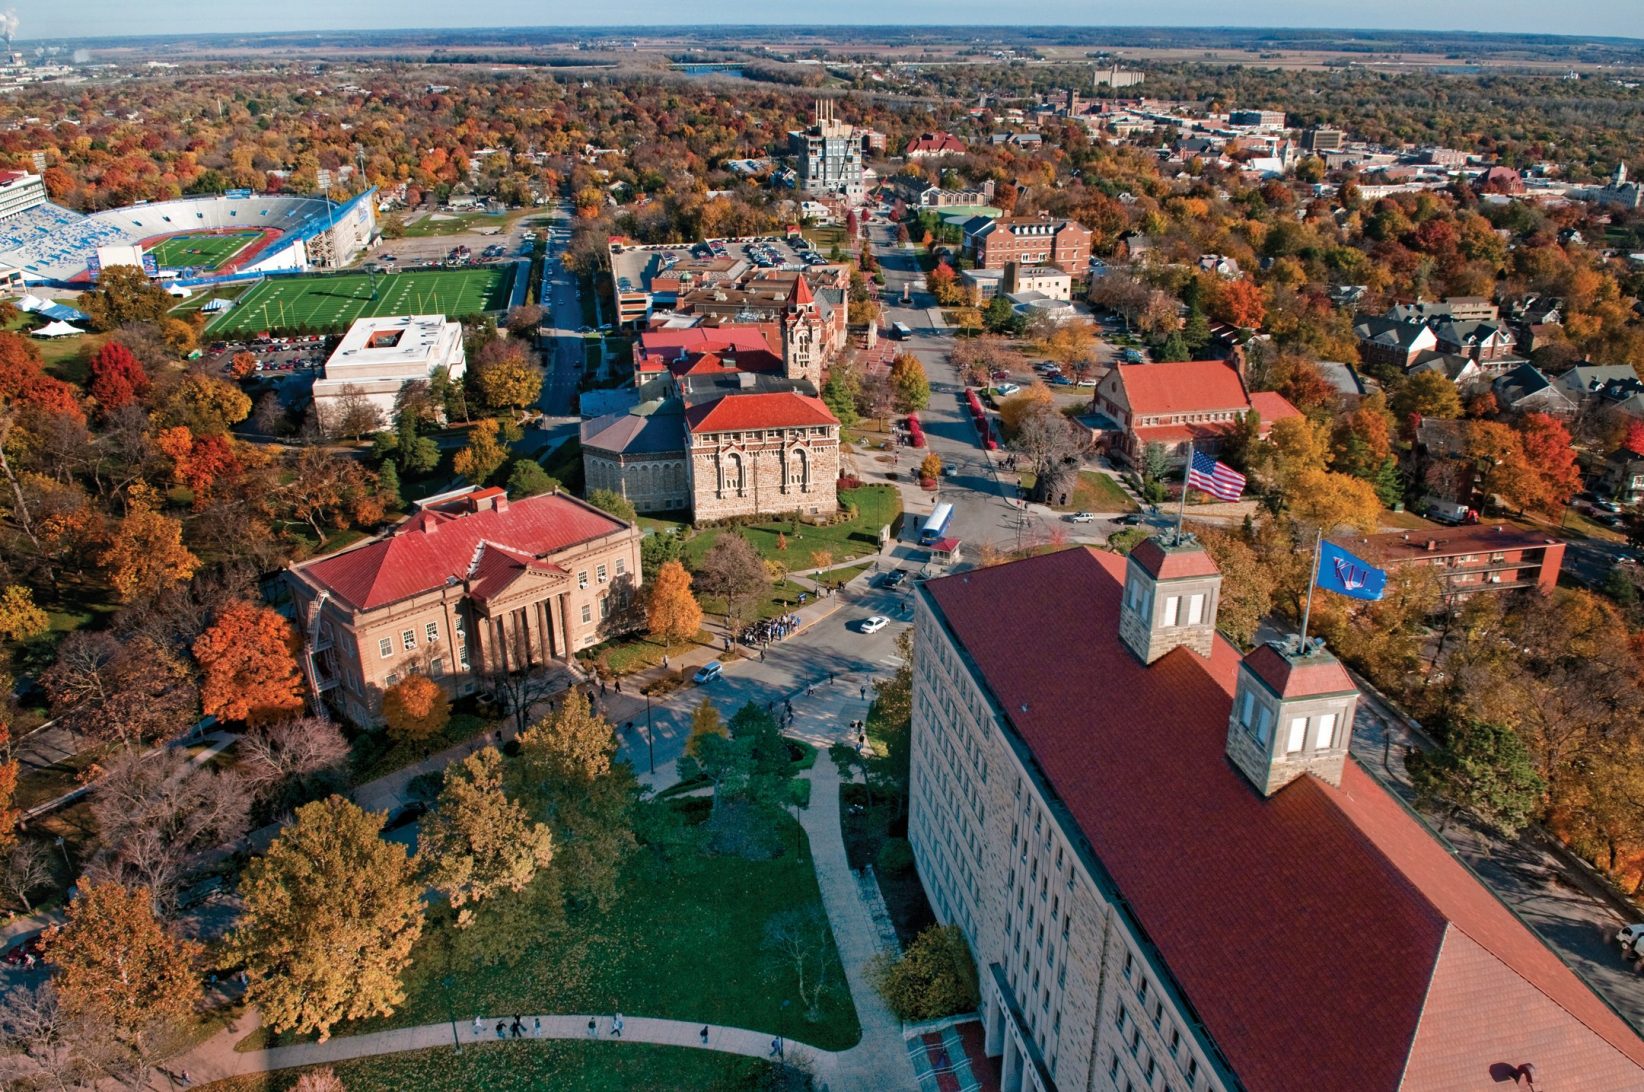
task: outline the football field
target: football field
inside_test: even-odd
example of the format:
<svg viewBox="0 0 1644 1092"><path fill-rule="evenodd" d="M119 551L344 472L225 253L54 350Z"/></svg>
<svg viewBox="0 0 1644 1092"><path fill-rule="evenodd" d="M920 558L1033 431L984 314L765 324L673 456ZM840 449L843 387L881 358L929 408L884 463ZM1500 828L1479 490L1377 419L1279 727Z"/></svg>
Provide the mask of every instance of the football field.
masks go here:
<svg viewBox="0 0 1644 1092"><path fill-rule="evenodd" d="M205 270L216 270L251 243L261 238L263 232L253 230L218 233L176 235L160 241L150 249L159 267L173 269L195 268Z"/></svg>
<svg viewBox="0 0 1644 1092"><path fill-rule="evenodd" d="M340 332L360 317L442 314L452 319L506 309L515 265L509 264L465 269L415 271L377 275L375 299L366 273L303 277L273 278L262 282L240 297L236 305L213 320L204 331L207 336L221 338L272 331Z"/></svg>

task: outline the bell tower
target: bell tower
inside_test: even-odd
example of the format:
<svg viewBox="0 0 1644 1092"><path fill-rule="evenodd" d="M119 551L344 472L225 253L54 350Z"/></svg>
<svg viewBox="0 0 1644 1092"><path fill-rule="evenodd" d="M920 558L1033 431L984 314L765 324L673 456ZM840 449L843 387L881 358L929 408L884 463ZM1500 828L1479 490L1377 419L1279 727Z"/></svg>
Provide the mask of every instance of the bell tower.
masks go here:
<svg viewBox="0 0 1644 1092"><path fill-rule="evenodd" d="M1350 743L1359 692L1341 664L1316 637L1299 649L1294 638L1262 645L1245 656L1240 665L1227 733L1226 754L1261 794L1268 797L1304 774L1311 773L1333 786L1339 786Z"/></svg>
<svg viewBox="0 0 1644 1092"><path fill-rule="evenodd" d="M1146 539L1129 554L1120 615L1120 638L1137 657L1148 665L1182 644L1203 656L1209 658L1214 640L1221 576L1213 559L1192 535L1169 530Z"/></svg>
<svg viewBox="0 0 1644 1092"><path fill-rule="evenodd" d="M810 383L814 391L820 390L822 380L821 373L820 320L814 295L803 273L799 273L781 321L781 344L785 378L792 380L802 380Z"/></svg>

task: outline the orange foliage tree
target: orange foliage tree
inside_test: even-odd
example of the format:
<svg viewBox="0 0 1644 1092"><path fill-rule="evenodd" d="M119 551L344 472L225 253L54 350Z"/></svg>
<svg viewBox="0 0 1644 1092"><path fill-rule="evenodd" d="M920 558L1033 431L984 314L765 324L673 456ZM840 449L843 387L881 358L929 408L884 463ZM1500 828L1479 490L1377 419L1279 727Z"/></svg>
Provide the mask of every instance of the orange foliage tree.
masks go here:
<svg viewBox="0 0 1644 1092"><path fill-rule="evenodd" d="M383 716L390 732L400 738L415 740L429 738L441 730L450 719L450 704L443 688L429 676L413 673L386 690L383 699Z"/></svg>
<svg viewBox="0 0 1644 1092"><path fill-rule="evenodd" d="M193 653L203 672L201 698L203 711L228 721L266 721L295 714L301 708L299 671L294 656L298 641L292 625L274 610L238 599L223 609L215 622L194 642Z"/></svg>
<svg viewBox="0 0 1644 1092"><path fill-rule="evenodd" d="M203 507L205 499L219 478L232 476L240 470L240 464L232 438L225 434L195 436L187 426L180 425L161 430L155 438L155 445L171 460L174 480L188 487L194 493L195 507Z"/></svg>
<svg viewBox="0 0 1644 1092"><path fill-rule="evenodd" d="M66 416L83 423L85 415L72 386L43 372L41 357L36 347L16 333L0 330L0 400Z"/></svg>

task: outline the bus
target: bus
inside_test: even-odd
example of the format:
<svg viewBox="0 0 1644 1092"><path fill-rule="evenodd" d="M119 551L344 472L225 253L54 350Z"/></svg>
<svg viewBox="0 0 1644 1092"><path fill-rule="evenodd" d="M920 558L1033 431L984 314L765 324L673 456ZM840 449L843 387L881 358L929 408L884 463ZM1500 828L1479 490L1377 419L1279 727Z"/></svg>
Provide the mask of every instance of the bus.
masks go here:
<svg viewBox="0 0 1644 1092"><path fill-rule="evenodd" d="M912 336L912 329L902 322L898 321L892 323L892 330L894 337L900 340L904 340Z"/></svg>
<svg viewBox="0 0 1644 1092"><path fill-rule="evenodd" d="M943 502L938 505L920 527L919 536L920 545L928 546L942 539L952 519L953 507L951 503Z"/></svg>

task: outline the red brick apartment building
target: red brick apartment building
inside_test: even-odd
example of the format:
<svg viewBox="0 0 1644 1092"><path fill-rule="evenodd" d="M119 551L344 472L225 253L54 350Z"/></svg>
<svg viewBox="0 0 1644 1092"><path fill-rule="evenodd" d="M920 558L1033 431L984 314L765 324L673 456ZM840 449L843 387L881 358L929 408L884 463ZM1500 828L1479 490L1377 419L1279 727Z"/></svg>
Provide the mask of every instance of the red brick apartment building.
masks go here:
<svg viewBox="0 0 1644 1092"><path fill-rule="evenodd" d="M1429 532L1392 532L1369 536L1364 542L1369 556L1389 566L1430 565L1440 570L1446 596L1467 596L1480 592L1506 591L1534 586L1548 592L1555 587L1566 544L1546 536L1499 525L1446 528Z"/></svg>
<svg viewBox="0 0 1644 1092"><path fill-rule="evenodd" d="M1082 277L1087 274L1092 233L1076 221L1051 219L1047 213L1028 218L1002 217L983 227L971 237L978 268L1001 269L1013 261L1028 265L1052 265L1073 276Z"/></svg>

